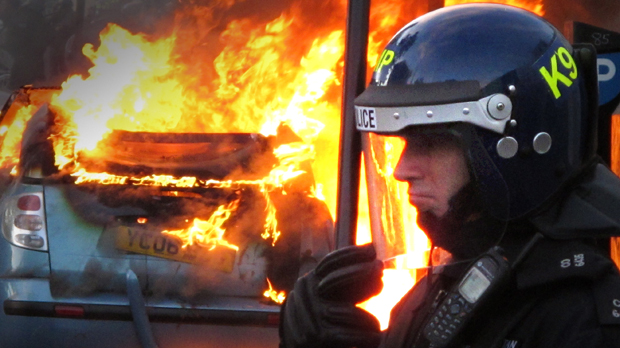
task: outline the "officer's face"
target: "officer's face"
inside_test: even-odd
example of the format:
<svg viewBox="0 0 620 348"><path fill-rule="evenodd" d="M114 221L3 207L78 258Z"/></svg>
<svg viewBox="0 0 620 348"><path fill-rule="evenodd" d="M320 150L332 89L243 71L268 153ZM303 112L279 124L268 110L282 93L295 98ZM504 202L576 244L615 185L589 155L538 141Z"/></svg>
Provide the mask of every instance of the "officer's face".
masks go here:
<svg viewBox="0 0 620 348"><path fill-rule="evenodd" d="M443 217L449 209L449 200L462 188L468 183L470 179L464 150L456 137L437 134L414 133L412 132L402 137L406 143L395 171L394 176L397 180L406 182L410 185L408 190L409 202L421 212L429 212L438 217Z"/></svg>

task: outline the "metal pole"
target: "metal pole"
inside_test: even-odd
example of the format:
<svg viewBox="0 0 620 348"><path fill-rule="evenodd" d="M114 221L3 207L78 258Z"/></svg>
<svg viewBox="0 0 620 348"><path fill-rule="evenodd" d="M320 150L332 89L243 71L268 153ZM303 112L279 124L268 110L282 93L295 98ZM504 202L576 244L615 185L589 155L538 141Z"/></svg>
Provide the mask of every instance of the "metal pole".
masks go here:
<svg viewBox="0 0 620 348"><path fill-rule="evenodd" d="M127 292L135 330L142 348L158 348L152 330L147 313L144 299L142 295L140 284L137 275L130 269L126 271Z"/></svg>
<svg viewBox="0 0 620 348"><path fill-rule="evenodd" d="M342 117L341 124L340 147L339 178L335 227L336 233L336 248L354 244L358 211L359 186L360 181L361 147L361 138L355 127L354 99L366 88L367 53L369 25L370 0L349 0L348 5L345 46L345 55L343 92L341 113Z"/></svg>

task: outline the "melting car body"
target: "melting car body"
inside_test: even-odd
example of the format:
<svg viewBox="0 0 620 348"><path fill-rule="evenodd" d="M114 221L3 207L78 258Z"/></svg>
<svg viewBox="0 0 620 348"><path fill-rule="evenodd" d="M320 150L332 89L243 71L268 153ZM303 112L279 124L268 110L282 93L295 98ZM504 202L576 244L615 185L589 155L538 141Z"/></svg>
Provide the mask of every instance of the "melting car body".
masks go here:
<svg viewBox="0 0 620 348"><path fill-rule="evenodd" d="M25 87L12 95L2 111L0 126L9 128L23 107L32 107L19 141L20 157L15 164L5 157L1 177L3 225L0 241L0 299L3 303L1 340L14 347L45 343L49 346L139 346L139 341L133 329L128 294L128 274L136 274L156 338L162 347L197 344L201 346L232 345L272 346L277 340L276 324L279 306L264 296L266 290L289 290L300 274L312 268L320 258L332 249L332 220L323 202L307 194L314 181L309 174L296 178L277 191L260 181L276 161L272 147L287 139L251 134L156 133L115 131L95 150L104 152L80 158L80 168L60 169L54 161L53 135L55 124L54 112L47 107L47 101L58 89ZM278 228L265 229L269 213L276 217ZM8 151L14 144L4 141L2 146ZM3 140L16 134L6 131Z"/></svg>

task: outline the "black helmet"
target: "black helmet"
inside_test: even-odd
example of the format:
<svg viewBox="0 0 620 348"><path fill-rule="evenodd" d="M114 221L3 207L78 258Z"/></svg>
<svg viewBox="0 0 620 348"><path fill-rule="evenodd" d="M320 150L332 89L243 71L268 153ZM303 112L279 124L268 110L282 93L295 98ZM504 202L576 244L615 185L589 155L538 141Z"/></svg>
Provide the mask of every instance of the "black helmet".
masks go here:
<svg viewBox="0 0 620 348"><path fill-rule="evenodd" d="M574 49L556 28L535 14L512 6L493 4L465 4L440 9L422 16L402 28L387 45L375 69L370 85L355 101L357 130L386 134L396 134L412 126L442 124L458 129L467 140L470 165L487 210L498 219L507 220L521 217L539 207L575 175L592 155L593 109L597 104L596 82L592 83L591 70L595 59L593 51ZM587 57L588 65L582 68Z"/></svg>

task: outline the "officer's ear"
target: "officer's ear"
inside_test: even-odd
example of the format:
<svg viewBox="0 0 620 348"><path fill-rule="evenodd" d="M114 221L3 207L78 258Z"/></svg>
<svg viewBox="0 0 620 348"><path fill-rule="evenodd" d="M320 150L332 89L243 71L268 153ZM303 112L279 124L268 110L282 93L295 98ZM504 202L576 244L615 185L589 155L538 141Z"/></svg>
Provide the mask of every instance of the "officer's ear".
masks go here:
<svg viewBox="0 0 620 348"><path fill-rule="evenodd" d="M573 58L577 64L578 70L583 76L585 86L585 95L587 99L587 125L588 129L587 146L584 155L584 160L590 159L597 154L598 134L598 113L599 103L598 76L597 55L595 46L589 43L577 43L573 45Z"/></svg>

